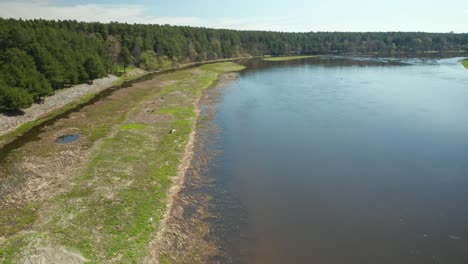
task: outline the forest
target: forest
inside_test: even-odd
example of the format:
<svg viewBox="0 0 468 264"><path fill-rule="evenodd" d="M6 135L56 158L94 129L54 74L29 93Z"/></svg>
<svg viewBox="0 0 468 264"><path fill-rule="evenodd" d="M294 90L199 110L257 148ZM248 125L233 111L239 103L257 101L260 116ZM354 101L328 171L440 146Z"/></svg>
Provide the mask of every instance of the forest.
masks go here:
<svg viewBox="0 0 468 264"><path fill-rule="evenodd" d="M55 90L90 81L119 71L133 65L151 71L174 67L186 63L247 56L279 55L350 54L380 54L386 56L414 56L430 53L468 52L468 34L407 32L354 33L346 32L324 32L292 33L261 31L244 31L177 26L115 23L89 23L66 20L60 21L0 19L0 111L13 111L28 107L34 102L40 102L45 96L52 95Z"/></svg>

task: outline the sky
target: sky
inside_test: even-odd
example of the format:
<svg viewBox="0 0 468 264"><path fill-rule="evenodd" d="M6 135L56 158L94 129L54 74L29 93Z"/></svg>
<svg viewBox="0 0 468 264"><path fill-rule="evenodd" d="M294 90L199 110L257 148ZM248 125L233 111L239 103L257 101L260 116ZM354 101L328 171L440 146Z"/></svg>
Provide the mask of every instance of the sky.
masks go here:
<svg viewBox="0 0 468 264"><path fill-rule="evenodd" d="M101 1L89 0L0 0L0 17L31 19L35 18L54 19L70 19L89 22L108 22L112 21L132 23L184 25L202 27L236 29L241 30L261 30L290 32L331 31L406 31L447 32L468 33L468 0L350 0L239 0L233 1L211 0L152 0L112 0L105 0Z"/></svg>

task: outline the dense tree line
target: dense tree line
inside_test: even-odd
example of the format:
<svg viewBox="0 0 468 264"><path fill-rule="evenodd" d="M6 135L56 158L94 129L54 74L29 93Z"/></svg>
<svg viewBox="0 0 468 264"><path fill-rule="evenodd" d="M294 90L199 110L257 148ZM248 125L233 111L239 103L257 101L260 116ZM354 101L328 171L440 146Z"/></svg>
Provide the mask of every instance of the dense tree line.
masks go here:
<svg viewBox="0 0 468 264"><path fill-rule="evenodd" d="M360 54L383 53L387 55L402 54L414 55L431 52L468 51L468 34L403 32L376 33L357 33L335 32L286 33L261 31L241 31L161 25L152 25L116 23L88 23L73 21L61 21L0 19L0 109L17 109L27 107L34 101L51 94L57 89L79 83L87 82L117 71L122 66L124 70L132 64L148 70L156 70L175 66L182 63L246 56L304 54L338 54L347 53Z"/></svg>

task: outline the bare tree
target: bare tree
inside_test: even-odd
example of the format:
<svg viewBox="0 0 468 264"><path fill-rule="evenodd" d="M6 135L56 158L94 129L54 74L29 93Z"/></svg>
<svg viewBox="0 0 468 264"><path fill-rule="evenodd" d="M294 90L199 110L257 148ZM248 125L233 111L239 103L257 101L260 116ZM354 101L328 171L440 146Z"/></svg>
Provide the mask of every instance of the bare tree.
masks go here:
<svg viewBox="0 0 468 264"><path fill-rule="evenodd" d="M112 65L113 65L113 69L115 72L115 67L117 64L119 60L122 49L121 43L120 42L115 36L111 35L110 35L107 40L107 51L111 59Z"/></svg>

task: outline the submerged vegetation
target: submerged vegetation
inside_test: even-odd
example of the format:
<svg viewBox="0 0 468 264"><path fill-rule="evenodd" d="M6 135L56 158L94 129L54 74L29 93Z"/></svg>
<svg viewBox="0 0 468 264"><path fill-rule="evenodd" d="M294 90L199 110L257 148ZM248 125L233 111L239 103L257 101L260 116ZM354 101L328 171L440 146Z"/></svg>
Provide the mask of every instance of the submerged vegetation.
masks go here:
<svg viewBox="0 0 468 264"><path fill-rule="evenodd" d="M152 25L113 23L88 23L73 21L57 21L0 19L0 110L13 110L30 106L34 100L39 101L42 97L52 94L55 90L75 84L87 82L111 73L125 72L128 67L136 66L148 70L156 70L168 68L187 63L238 57L271 55L276 56L350 53L361 54L383 53L388 54L418 54L430 52L468 51L468 34L404 32L372 33L325 32L291 33L213 29L162 25Z"/></svg>
<svg viewBox="0 0 468 264"><path fill-rule="evenodd" d="M195 106L204 89L211 87L222 73L241 70L242 66L229 62L223 62L162 75L152 80L136 84L130 89L121 89L103 102L91 105L46 131L39 141L24 146L17 150L13 158L18 167L28 162L23 154L28 153L28 159L37 159L46 164L52 160L63 164L64 154L73 151L77 157L87 157L82 163L68 164L59 172L66 175L64 180L51 179L50 186L40 191L47 193L47 198L37 199L34 206L27 202L14 205L14 213L0 216L0 239L0 259L0 263L34 262L34 258L50 260L58 256L64 256L79 263L87 260L91 263L140 263L148 253L148 243L152 239L166 210L168 192L186 149L186 145L197 118ZM80 141L74 147L58 144L47 146L55 130L66 131L71 129L81 134ZM41 171L41 183L48 183L47 172ZM67 170L69 166L78 168L72 173ZM26 189L35 187L26 183ZM0 208L4 212L11 207ZM177 132L169 133L174 128Z"/></svg>

